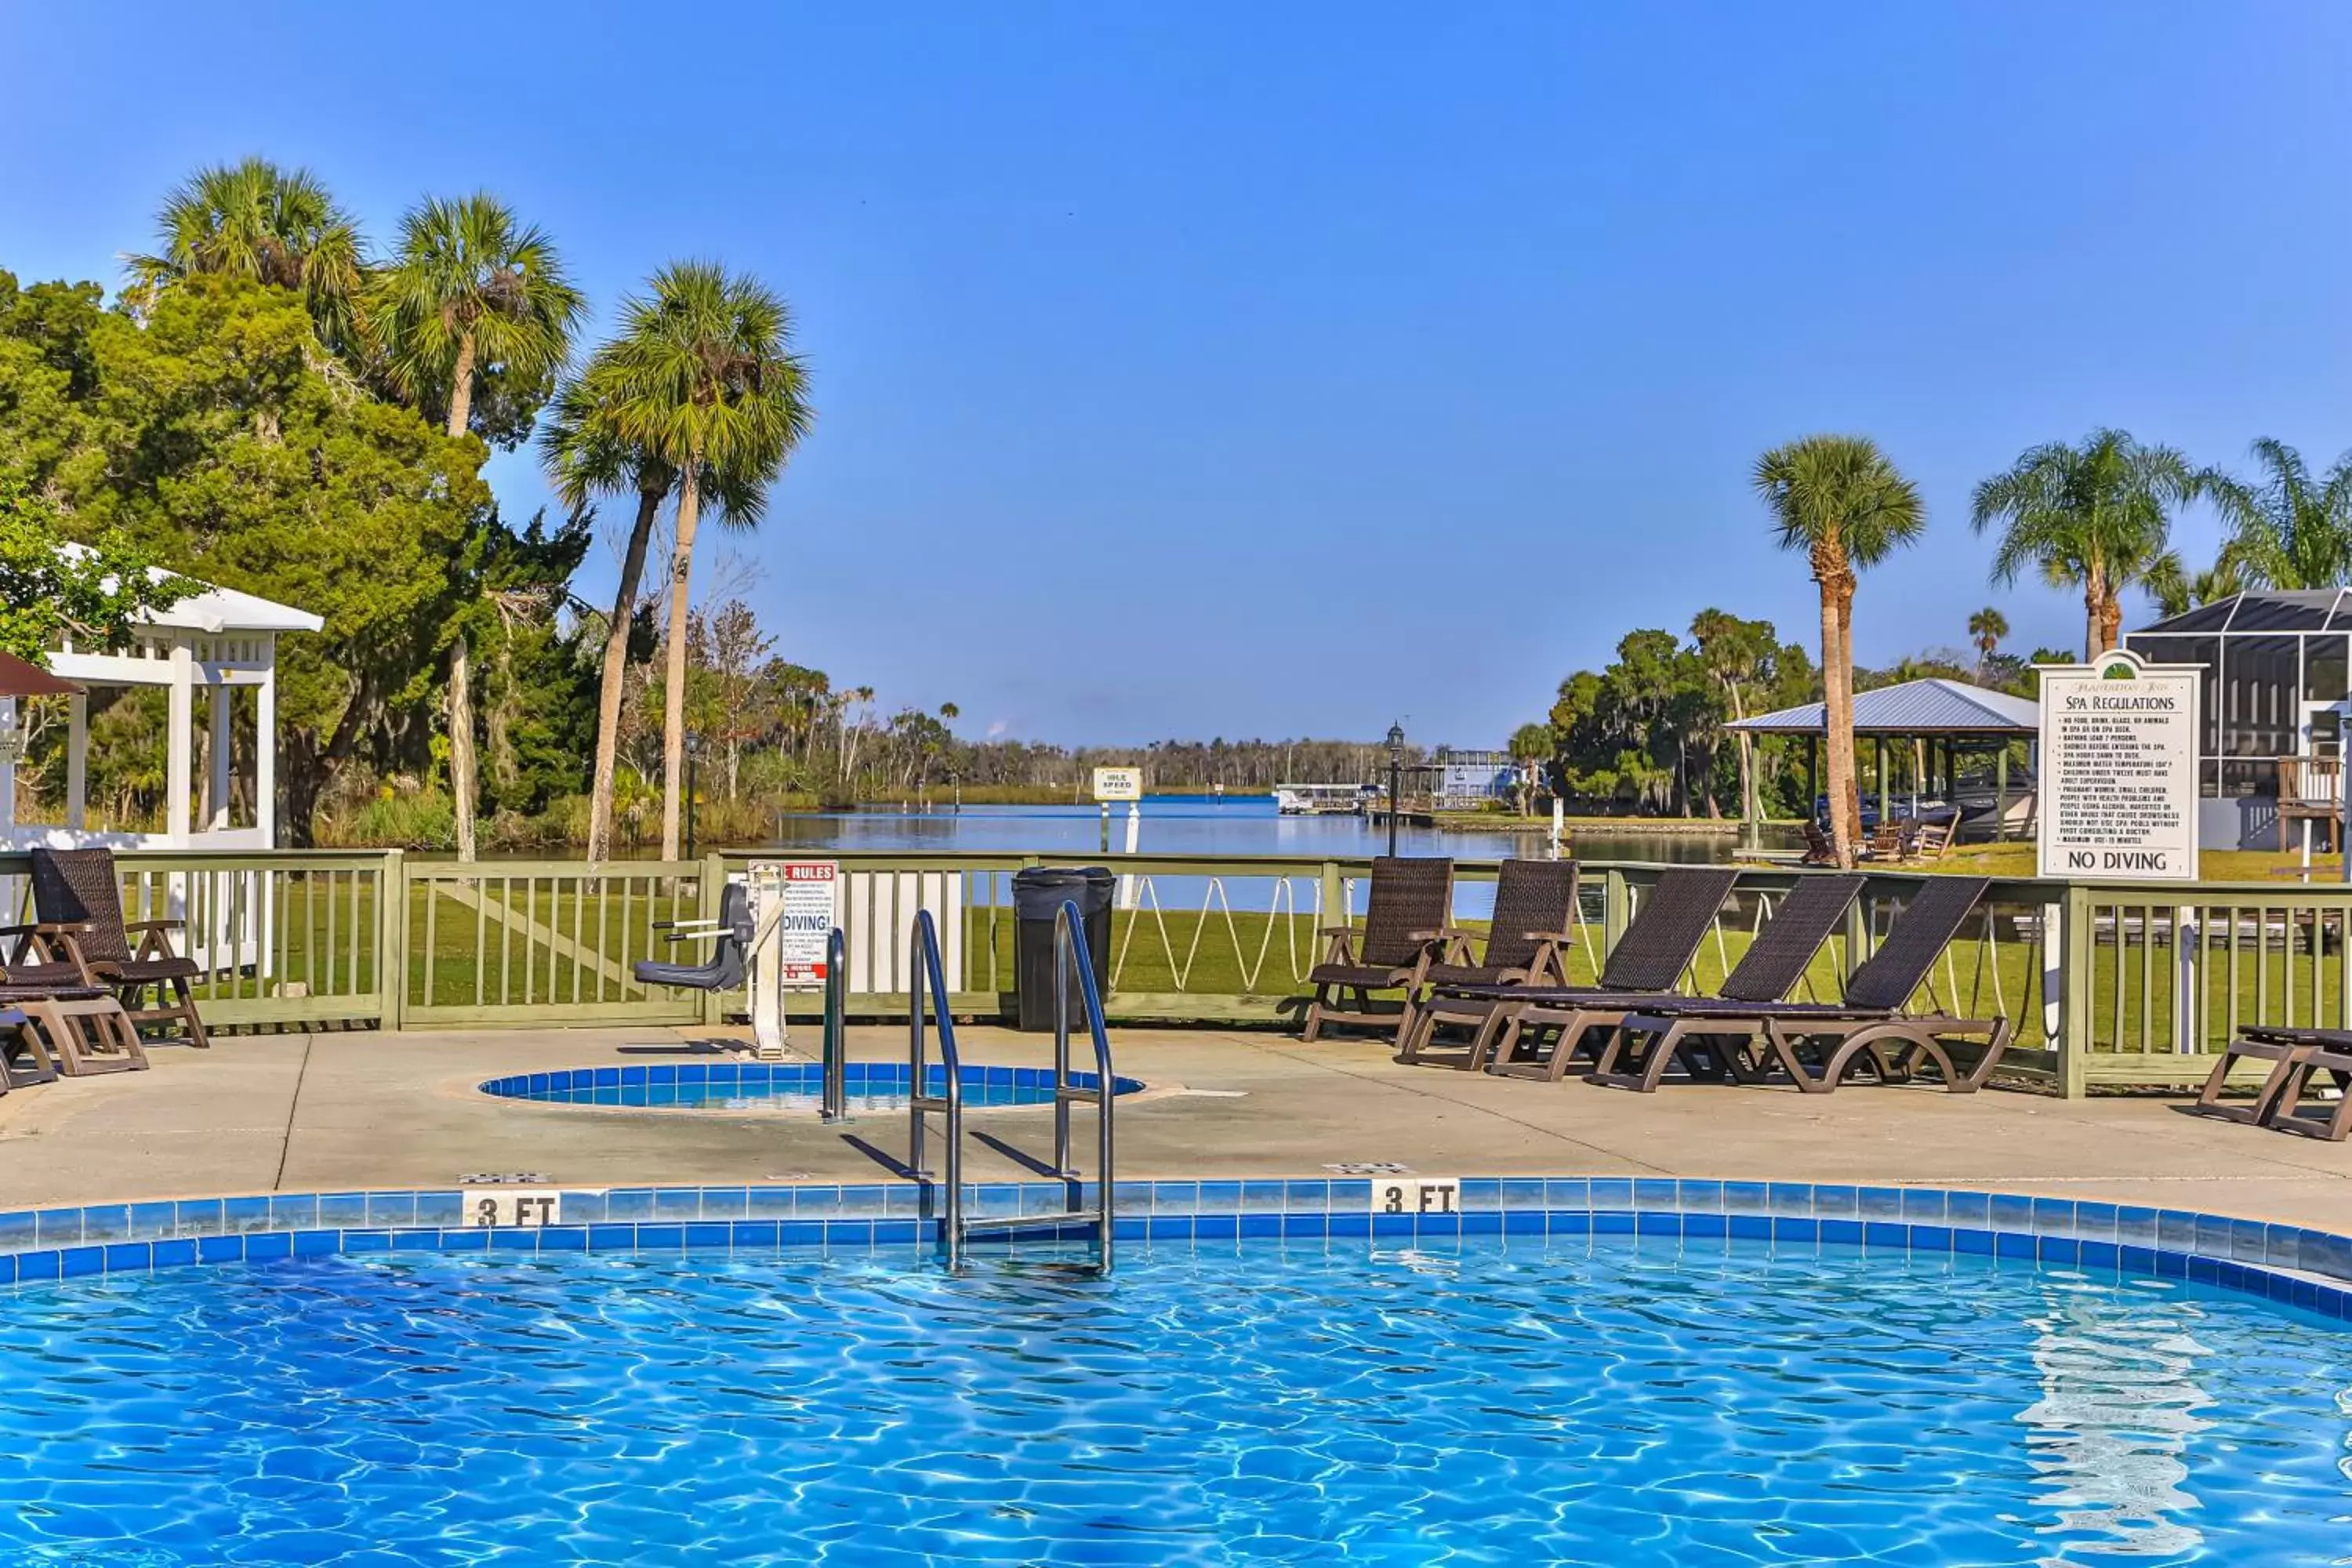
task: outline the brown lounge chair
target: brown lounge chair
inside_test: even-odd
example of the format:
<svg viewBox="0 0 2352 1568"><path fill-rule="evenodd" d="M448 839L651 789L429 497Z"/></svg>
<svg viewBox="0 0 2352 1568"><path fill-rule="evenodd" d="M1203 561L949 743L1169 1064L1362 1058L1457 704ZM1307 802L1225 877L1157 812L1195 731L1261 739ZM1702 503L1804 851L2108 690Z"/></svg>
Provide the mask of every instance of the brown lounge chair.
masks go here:
<svg viewBox="0 0 2352 1568"><path fill-rule="evenodd" d="M1944 1013L1908 1016L1903 1012L1990 886L1987 879L1930 877L1902 910L1875 953L1847 978L1841 1003L1750 1003L1692 999L1627 1015L1610 1050L1609 1067L1591 1075L1592 1082L1649 1093L1656 1089L1668 1065L1679 1060L1693 1077L1765 1084L1776 1066L1804 1093L1832 1092L1859 1060L1868 1058L1881 1082L1906 1081L1923 1059L1934 1061L1949 1092L1972 1093L1987 1080L2005 1050L2012 1029L2006 1018L1969 1019ZM1987 1046L1969 1071L1958 1071L1941 1036L1985 1036Z"/></svg>
<svg viewBox="0 0 2352 1568"><path fill-rule="evenodd" d="M129 1016L118 1000L103 987L80 985L67 964L17 964L0 971L0 1008L17 1014L16 1030L44 1082L58 1075L79 1076L121 1070L143 1070L150 1066ZM14 928L0 934L22 934L27 928Z"/></svg>
<svg viewBox="0 0 2352 1568"><path fill-rule="evenodd" d="M1442 956L1451 917L1453 863L1449 858L1382 858L1372 860L1370 888L1361 937L1348 924L1325 928L1320 933L1328 943L1324 962L1310 970L1307 979L1316 990L1305 1016L1303 1039L1313 1042L1326 1022L1397 1026L1401 1037L1411 1025L1414 997L1425 983L1426 970ZM1393 1005L1374 1003L1373 992L1402 991L1402 1000Z"/></svg>
<svg viewBox="0 0 2352 1568"><path fill-rule="evenodd" d="M2352 1135L2352 1030L2243 1026L2209 1076L2194 1109L2203 1114L2339 1142ZM2250 1106L2223 1105L2221 1099L2233 1064L2247 1058L2273 1063ZM2339 1098L2319 1112L2305 1113L2300 1110L2314 1075L2325 1072L2334 1079Z"/></svg>
<svg viewBox="0 0 2352 1568"><path fill-rule="evenodd" d="M1423 977L1430 987L1567 984L1565 950L1575 941L1579 877L1575 861L1512 858L1499 864L1492 917L1477 963L1471 962L1477 933L1456 928L1442 932L1447 947L1441 959L1429 966Z"/></svg>
<svg viewBox="0 0 2352 1568"><path fill-rule="evenodd" d="M1737 870L1718 868L1674 868L1663 872L1604 963L1598 984L1591 987L1452 988L1422 1005L1402 1060L1475 1070L1486 1068L1504 1076L1559 1078L1573 1058L1582 1031L1577 1025L1585 1000L1622 1003L1629 994L1643 998L1670 990L1683 976L1738 879ZM1560 1027L1559 1043L1547 1058L1515 1060L1524 1028ZM1431 1049L1432 1036L1440 1024L1471 1028L1474 1037L1465 1047Z"/></svg>
<svg viewBox="0 0 2352 1568"><path fill-rule="evenodd" d="M177 1024L179 1038L199 1048L210 1047L190 986L204 972L196 963L173 952L167 933L184 927L179 919L124 921L120 884L111 853L104 848L64 850L36 848L30 852L34 899L38 919L34 933L50 956L74 966L81 984L112 987L134 1025ZM142 1005L150 987L158 994L159 1005L150 1008ZM129 939L135 931L141 937L135 952Z"/></svg>

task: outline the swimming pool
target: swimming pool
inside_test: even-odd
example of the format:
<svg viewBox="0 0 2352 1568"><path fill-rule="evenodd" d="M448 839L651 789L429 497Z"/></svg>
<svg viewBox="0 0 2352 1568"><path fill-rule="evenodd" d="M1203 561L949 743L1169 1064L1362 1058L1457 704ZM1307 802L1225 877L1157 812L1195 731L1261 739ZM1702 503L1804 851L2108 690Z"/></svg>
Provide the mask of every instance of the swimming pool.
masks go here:
<svg viewBox="0 0 2352 1568"><path fill-rule="evenodd" d="M619 1108L721 1110L814 1110L822 1108L823 1069L818 1063L731 1061L604 1067L499 1077L481 1083L480 1091L494 1097L560 1104ZM1048 1068L966 1065L960 1075L967 1109L989 1109L1052 1104L1054 1076ZM904 1110L911 1074L908 1063L856 1061L844 1064L845 1104L852 1110ZM936 1096L945 1089L945 1069L933 1063L926 1072L927 1091ZM1141 1081L1122 1077L1114 1079L1118 1095L1132 1094L1145 1087ZM1093 1072L1071 1072L1074 1086L1091 1090L1098 1080Z"/></svg>
<svg viewBox="0 0 2352 1568"><path fill-rule="evenodd" d="M2105 1278L1979 1257L1895 1264L1852 1250L1685 1246L1593 1237L1469 1238L1444 1250L1269 1243L1149 1245L1108 1284L1015 1263L953 1279L876 1254L340 1257L54 1285L9 1300L0 1427L0 1538L15 1553L80 1545L112 1562L675 1562L1426 1563L1431 1561L2094 1563L2115 1555L2241 1565L2324 1560L2345 1548L2347 1384L2342 1328L2189 1282Z"/></svg>
<svg viewBox="0 0 2352 1568"><path fill-rule="evenodd" d="M1754 1189L1760 1205L1805 1217L1718 1212L1750 1197L1741 1183L1603 1183L1549 1184L1601 1201L1714 1203L1718 1213L1509 1211L1377 1222L1364 1183L1161 1183L1110 1281L1003 1259L950 1278L926 1265L913 1218L859 1219L866 1188L670 1189L565 1195L591 1223L544 1232L433 1230L440 1194L330 1194L197 1205L188 1222L248 1234L68 1247L58 1257L124 1268L1 1295L0 1545L117 1563L841 1562L1247 1563L1273 1562L1938 1563L2310 1563L2346 1552L2352 1393L2344 1322L2206 1283L2255 1268L2147 1249L2167 1274L2118 1270L2116 1237L2243 1238L2337 1269L2345 1258L2312 1233L2066 1202L1829 1187ZM75 1236L140 1224L136 1207L72 1212ZM274 1261L148 1270L170 1248ZM1921 1223L1823 1216L1915 1200ZM1508 1203L1510 1184L1485 1184L1464 1201ZM795 1219L661 1219L777 1210Z"/></svg>

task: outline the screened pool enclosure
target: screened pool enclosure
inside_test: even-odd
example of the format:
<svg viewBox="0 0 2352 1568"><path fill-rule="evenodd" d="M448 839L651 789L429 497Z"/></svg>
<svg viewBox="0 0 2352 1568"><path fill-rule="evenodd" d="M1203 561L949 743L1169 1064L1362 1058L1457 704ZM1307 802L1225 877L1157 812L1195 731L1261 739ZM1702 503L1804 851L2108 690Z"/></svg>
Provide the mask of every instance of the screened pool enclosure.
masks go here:
<svg viewBox="0 0 2352 1568"><path fill-rule="evenodd" d="M2339 733L2348 693L2347 640L2352 640L2352 589L2247 592L2190 610L2126 636L2125 646L2148 663L2202 666L2200 782L2205 801L2200 836L2208 847L2284 847L2282 832L2300 817L2327 826L2341 798L2343 761Z"/></svg>

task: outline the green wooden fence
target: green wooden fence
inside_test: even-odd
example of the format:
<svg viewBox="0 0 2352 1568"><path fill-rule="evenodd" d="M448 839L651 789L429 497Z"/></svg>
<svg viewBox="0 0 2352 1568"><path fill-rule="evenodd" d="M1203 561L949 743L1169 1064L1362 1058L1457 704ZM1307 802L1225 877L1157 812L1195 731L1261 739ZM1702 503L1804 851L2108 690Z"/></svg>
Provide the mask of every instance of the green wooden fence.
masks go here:
<svg viewBox="0 0 2352 1568"><path fill-rule="evenodd" d="M217 1027L373 1025L385 1028L710 1022L741 1001L640 986L630 973L636 959L674 955L658 925L715 912L719 889L752 858L720 854L681 862L487 861L469 866L375 850L253 854L123 851L118 857L130 916L183 919L183 944L207 970L199 996ZM2191 1083L2236 1026L2252 1023L2352 1026L2352 891L2336 884L2109 884L2002 880L1925 988L1940 1006L2017 1022L2013 1065L2076 1095L2094 1085ZM1124 878L1109 953L1108 1010L1123 1022L1191 1021L1288 1026L1328 927L1361 907L1369 860L1159 856L1100 857ZM853 1016L892 1016L903 1013L906 931L915 908L930 908L952 950L951 1005L960 1012L988 1016L1006 1006L1013 972L1011 879L1035 856L841 851L850 942ZM1589 980L1664 867L1587 862L1584 937L1571 955L1572 979ZM1845 932L1824 951L1799 994L1834 998L1841 974L1866 955L1917 877L1874 874ZM1688 977L1702 988L1720 980L1797 872L1747 872ZM28 919L23 856L0 854L0 910ZM1497 862L1457 861L1464 885L1493 880Z"/></svg>

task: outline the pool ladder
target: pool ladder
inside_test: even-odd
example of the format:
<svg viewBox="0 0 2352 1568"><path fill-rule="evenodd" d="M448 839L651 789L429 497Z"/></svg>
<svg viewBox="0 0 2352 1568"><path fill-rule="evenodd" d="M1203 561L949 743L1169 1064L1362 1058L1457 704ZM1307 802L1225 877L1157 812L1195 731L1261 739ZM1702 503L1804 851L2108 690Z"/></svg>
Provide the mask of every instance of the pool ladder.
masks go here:
<svg viewBox="0 0 2352 1568"><path fill-rule="evenodd" d="M950 1271L961 1269L971 1237L992 1233L1032 1232L1082 1225L1092 1233L1096 1272L1108 1274L1114 1262L1114 1101L1116 1080L1101 1004L1081 916L1074 901L1064 901L1056 914L1055 931L1054 1175L1066 1186L1062 1209L1010 1215L969 1216L961 1170L963 1102L961 1067L936 928L929 910L918 911L913 926L909 1016L909 1169L923 1185L921 1218L938 1220L940 1254ZM1097 1145L1093 1204L1072 1162L1070 1108L1085 1101L1096 1106ZM1070 1068L1070 993L1074 969L1096 1061L1095 1085L1085 1089L1073 1082ZM927 989L935 1014L943 1093L927 1094ZM934 1184L926 1166L927 1118L933 1113L944 1118L944 1146L940 1179Z"/></svg>

